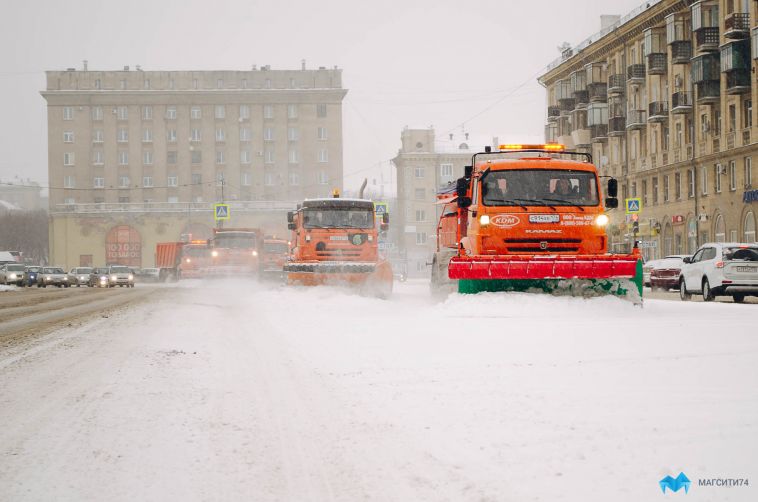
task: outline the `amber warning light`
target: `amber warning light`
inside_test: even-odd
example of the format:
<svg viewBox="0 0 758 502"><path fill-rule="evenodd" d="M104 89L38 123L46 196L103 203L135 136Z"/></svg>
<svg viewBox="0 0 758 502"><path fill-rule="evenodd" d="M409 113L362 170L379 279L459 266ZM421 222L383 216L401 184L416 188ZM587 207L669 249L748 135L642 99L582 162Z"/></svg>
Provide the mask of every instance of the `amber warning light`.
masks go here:
<svg viewBox="0 0 758 502"><path fill-rule="evenodd" d="M508 144L500 145L499 148L501 150L508 150L512 151L525 150L541 150L555 152L560 152L565 150L565 146L561 144L552 143L548 144Z"/></svg>

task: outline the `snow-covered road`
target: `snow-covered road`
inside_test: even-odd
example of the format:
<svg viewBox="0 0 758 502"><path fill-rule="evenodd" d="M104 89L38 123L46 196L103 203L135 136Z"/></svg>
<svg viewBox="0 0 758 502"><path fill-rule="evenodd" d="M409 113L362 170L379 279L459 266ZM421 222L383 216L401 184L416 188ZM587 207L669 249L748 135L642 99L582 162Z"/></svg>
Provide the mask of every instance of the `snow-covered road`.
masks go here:
<svg viewBox="0 0 758 502"><path fill-rule="evenodd" d="M332 288L293 289L237 283L185 283L159 291L152 302L129 307L75 329L59 331L0 353L0 500L208 500L553 501L645 501L663 498L657 481L683 471L692 479L717 477L746 478L758 485L758 306L752 305L687 303L652 300L641 309L614 298L583 300L521 294L452 295L443 302L432 301L423 282L400 283L391 302L362 297ZM686 500L758 500L758 488L721 489L693 486Z"/></svg>

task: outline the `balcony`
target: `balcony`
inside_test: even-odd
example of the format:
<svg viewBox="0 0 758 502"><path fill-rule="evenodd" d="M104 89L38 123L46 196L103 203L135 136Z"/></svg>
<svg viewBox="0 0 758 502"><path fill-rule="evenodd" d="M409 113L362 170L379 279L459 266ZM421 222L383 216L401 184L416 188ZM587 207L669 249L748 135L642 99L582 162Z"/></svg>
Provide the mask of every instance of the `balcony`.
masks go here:
<svg viewBox="0 0 758 502"><path fill-rule="evenodd" d="M689 64L692 57L692 46L691 41L687 40L688 41L678 41L671 43L672 64Z"/></svg>
<svg viewBox="0 0 758 502"><path fill-rule="evenodd" d="M727 16L725 20L725 28L724 37L730 39L739 39L748 38L750 28L749 13L734 13Z"/></svg>
<svg viewBox="0 0 758 502"><path fill-rule="evenodd" d="M751 82L749 70L739 71L741 70L737 70L726 73L726 78L727 94L733 95L746 93L751 91Z"/></svg>
<svg viewBox="0 0 758 502"><path fill-rule="evenodd" d="M575 109L580 109L585 108L589 102L589 93L585 88L584 90L578 90L573 92L575 103Z"/></svg>
<svg viewBox="0 0 758 502"><path fill-rule="evenodd" d="M692 93L688 92L677 92L672 95L672 106L671 113L676 114L682 114L691 112L693 107Z"/></svg>
<svg viewBox="0 0 758 502"><path fill-rule="evenodd" d="M608 88L606 83L595 83L593 84L589 84L588 87L589 101L592 103L598 103L607 102Z"/></svg>
<svg viewBox="0 0 758 502"><path fill-rule="evenodd" d="M613 137L623 136L626 132L626 118L622 116L617 117L611 117L609 120L608 131L608 136Z"/></svg>
<svg viewBox="0 0 758 502"><path fill-rule="evenodd" d="M571 132L571 136L573 143L576 148L582 148L591 146L590 131L587 127L583 129L577 129Z"/></svg>
<svg viewBox="0 0 758 502"><path fill-rule="evenodd" d="M559 108L562 114L568 114L575 109L575 98L563 98L558 100L559 102Z"/></svg>
<svg viewBox="0 0 758 502"><path fill-rule="evenodd" d="M645 128L646 124L646 115L647 115L645 110L630 110L628 113L626 128L630 130L634 130L641 129Z"/></svg>
<svg viewBox="0 0 758 502"><path fill-rule="evenodd" d="M626 81L623 74L614 74L609 77L608 82L607 95L621 95L624 93Z"/></svg>
<svg viewBox="0 0 758 502"><path fill-rule="evenodd" d="M655 102L651 102L649 105L649 110L648 121L653 122L665 122L668 118L669 113L667 101L659 101Z"/></svg>
<svg viewBox="0 0 758 502"><path fill-rule="evenodd" d="M705 27L695 31L696 45L697 51L714 51L718 50L719 40L719 27Z"/></svg>
<svg viewBox="0 0 758 502"><path fill-rule="evenodd" d="M634 64L627 67L627 79L630 84L640 84L644 83L645 79L645 64Z"/></svg>
<svg viewBox="0 0 758 502"><path fill-rule="evenodd" d="M601 143L607 141L608 135L608 124L598 124L590 126L590 138L593 143Z"/></svg>
<svg viewBox="0 0 758 502"><path fill-rule="evenodd" d="M667 70L667 54L663 53L652 53L647 56L647 71L649 75L658 75L665 74Z"/></svg>
<svg viewBox="0 0 758 502"><path fill-rule="evenodd" d="M718 102L720 99L720 81L715 81L709 80L707 81L697 82L695 86L697 93L697 102L700 104L706 104Z"/></svg>
<svg viewBox="0 0 758 502"><path fill-rule="evenodd" d="M548 121L552 122L558 120L556 119L560 116L561 110L559 106L549 106L548 109L547 113Z"/></svg>

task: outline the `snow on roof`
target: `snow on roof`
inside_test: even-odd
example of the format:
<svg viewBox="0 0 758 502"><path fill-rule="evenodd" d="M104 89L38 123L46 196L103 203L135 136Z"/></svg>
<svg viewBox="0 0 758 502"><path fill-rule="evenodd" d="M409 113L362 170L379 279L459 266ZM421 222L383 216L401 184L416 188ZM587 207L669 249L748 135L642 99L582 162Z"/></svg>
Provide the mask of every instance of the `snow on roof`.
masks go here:
<svg viewBox="0 0 758 502"><path fill-rule="evenodd" d="M0 209L4 209L9 211L20 210L22 209L18 206L10 202L2 200L0 200Z"/></svg>

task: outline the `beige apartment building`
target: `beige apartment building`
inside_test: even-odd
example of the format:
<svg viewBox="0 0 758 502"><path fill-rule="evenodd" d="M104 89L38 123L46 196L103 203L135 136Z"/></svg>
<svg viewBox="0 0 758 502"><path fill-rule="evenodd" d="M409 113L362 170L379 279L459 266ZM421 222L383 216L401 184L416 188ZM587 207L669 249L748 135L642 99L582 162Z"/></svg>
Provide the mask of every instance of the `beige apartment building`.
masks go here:
<svg viewBox="0 0 758 502"><path fill-rule="evenodd" d="M757 192L753 177L753 160L758 161L758 123L753 105L758 93L755 71L758 54L758 2L745 0L650 0L626 16L611 18L604 16L602 30L573 48L567 48L539 79L547 91L547 111L546 140L564 143L570 148L591 152L602 174L618 178L621 198L641 198L640 235L648 259L670 254L692 253L706 241L756 241ZM622 209L611 211L612 221L609 231L613 250L627 250L632 240L631 222Z"/></svg>
<svg viewBox="0 0 758 502"><path fill-rule="evenodd" d="M470 146L467 135L460 137L449 135L442 139L436 138L434 128L410 129L406 127L401 134L401 147L393 161L397 174L397 210L393 216L392 223L400 232L394 233L398 240L399 255L407 262L407 269L409 277L429 277L430 271L429 265L436 250L436 231L441 207L436 204L437 199L436 194L439 189L453 186L456 179L464 175L464 166L470 164L474 153L483 149L478 150Z"/></svg>
<svg viewBox="0 0 758 502"><path fill-rule="evenodd" d="M233 204L232 219L227 226L273 221L256 217L255 213L281 212L282 229L286 228L285 211L304 198L330 195L333 188L342 188L342 102L348 90L342 88L340 68L306 70L304 61L301 70L273 70L266 66L248 71L148 71L126 67L121 71L69 70L47 72L47 87L41 94L47 102L51 228L51 262L69 267L85 263L124 262L120 253L106 253L116 240L119 248L141 249L139 256L128 259L132 266L152 266L155 242L177 240L185 236L206 237L213 225L212 204L223 201Z"/></svg>

